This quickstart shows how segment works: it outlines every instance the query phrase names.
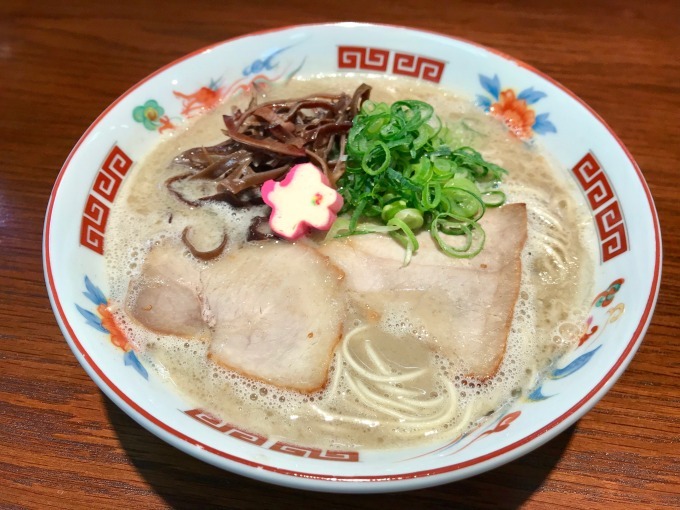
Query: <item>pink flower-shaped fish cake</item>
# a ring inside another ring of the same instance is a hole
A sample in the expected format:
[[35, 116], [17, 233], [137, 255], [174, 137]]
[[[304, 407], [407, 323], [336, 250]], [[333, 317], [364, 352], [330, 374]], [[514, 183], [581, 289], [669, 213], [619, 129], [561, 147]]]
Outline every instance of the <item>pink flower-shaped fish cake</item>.
[[329, 230], [343, 204], [342, 196], [334, 189], [330, 185], [328, 180], [321, 170], [311, 163], [295, 165], [281, 182], [270, 180], [264, 183], [261, 190], [263, 201], [273, 209], [269, 221], [272, 230], [281, 237], [291, 240], [297, 239], [306, 234], [311, 227], [321, 230]]

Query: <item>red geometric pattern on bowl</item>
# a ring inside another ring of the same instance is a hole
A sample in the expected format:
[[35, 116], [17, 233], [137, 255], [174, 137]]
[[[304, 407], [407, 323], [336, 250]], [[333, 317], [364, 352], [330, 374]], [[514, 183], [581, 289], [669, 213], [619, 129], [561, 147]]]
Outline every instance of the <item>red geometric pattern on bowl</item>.
[[590, 207], [594, 213], [601, 250], [602, 262], [606, 262], [627, 251], [629, 247], [623, 215], [617, 198], [604, 170], [599, 163], [592, 152], [588, 152], [573, 168], [572, 171], [585, 194]]
[[338, 46], [338, 68], [371, 71], [387, 72], [391, 61], [391, 73], [393, 74], [419, 78], [439, 84], [446, 65], [446, 62], [423, 56], [384, 49], [359, 46]]
[[241, 430], [237, 428], [233, 425], [207, 412], [200, 409], [192, 409], [184, 411], [185, 414], [206, 425], [233, 438], [271, 450], [294, 456], [323, 460], [339, 461], [346, 462], [359, 462], [359, 453], [355, 451], [326, 450], [290, 444], [284, 442], [271, 440], [261, 435]]
[[390, 50], [357, 46], [338, 46], [338, 67], [341, 69], [357, 69], [386, 72], [388, 67], [388, 63], [390, 55]]
[[103, 255], [104, 237], [110, 209], [110, 204], [112, 204], [123, 180], [133, 163], [132, 159], [115, 144], [106, 157], [96, 177], [84, 208], [81, 225], [80, 244], [100, 255]]
[[185, 414], [206, 425], [220, 432], [246, 442], [260, 446], [264, 445], [269, 440], [265, 437], [254, 433], [243, 431], [217, 417], [200, 409], [192, 409], [184, 411]]

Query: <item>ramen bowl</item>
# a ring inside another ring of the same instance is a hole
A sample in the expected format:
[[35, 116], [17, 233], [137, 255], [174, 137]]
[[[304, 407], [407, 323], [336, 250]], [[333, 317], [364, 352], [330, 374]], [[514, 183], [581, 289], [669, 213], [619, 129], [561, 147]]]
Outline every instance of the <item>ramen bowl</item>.
[[[310, 490], [337, 492], [381, 492], [409, 490], [456, 481], [498, 467], [542, 445], [578, 420], [608, 391], [632, 359], [650, 322], [659, 287], [661, 256], [659, 225], [652, 198], [639, 168], [621, 142], [599, 116], [567, 89], [529, 66], [497, 51], [452, 37], [400, 27], [350, 23], [290, 27], [248, 35], [206, 47], [160, 69], [131, 88], [102, 113], [79, 140], [60, 171], [50, 199], [45, 222], [43, 254], [47, 288], [58, 324], [78, 361], [103, 392], [135, 421], [168, 443], [197, 458], [234, 473], [271, 483]], [[238, 416], [218, 418], [189, 404], [155, 373], [115, 325], [107, 308], [109, 289], [103, 248], [109, 214], [122, 184], [138, 162], [162, 140], [192, 117], [259, 81], [275, 83], [292, 75], [307, 76], [334, 73], [368, 73], [405, 77], [450, 88], [486, 109], [511, 92], [531, 122], [524, 126], [527, 142], [540, 144], [580, 191], [580, 197], [591, 212], [598, 248], [592, 299], [577, 347], [551, 365], [547, 373], [517, 401], [499, 410], [462, 435], [416, 447], [381, 450], [326, 450], [264, 436], [239, 427]]]

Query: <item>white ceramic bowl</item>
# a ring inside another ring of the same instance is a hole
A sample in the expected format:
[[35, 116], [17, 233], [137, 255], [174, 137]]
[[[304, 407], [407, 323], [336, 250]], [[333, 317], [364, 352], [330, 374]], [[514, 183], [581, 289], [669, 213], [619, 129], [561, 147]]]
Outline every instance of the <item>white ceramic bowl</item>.
[[[44, 267], [48, 289], [57, 320], [75, 356], [102, 391], [138, 423], [177, 448], [216, 466], [263, 481], [305, 489], [341, 492], [378, 492], [407, 490], [454, 481], [486, 471], [516, 458], [545, 443], [579, 419], [607, 392], [633, 357], [649, 324], [658, 291], [661, 267], [661, 245], [658, 221], [650, 192], [636, 163], [618, 138], [590, 108], [562, 86], [527, 65], [490, 49], [444, 35], [391, 26], [344, 23], [290, 27], [248, 35], [202, 49], [162, 68], [125, 93], [100, 115], [77, 143], [58, 176], [49, 202], [44, 233]], [[534, 111], [535, 123], [525, 126], [527, 136], [537, 138], [560, 165], [577, 182], [592, 209], [601, 247], [592, 306], [582, 345], [564, 359], [532, 393], [458, 440], [405, 450], [335, 452], [284, 444], [242, 430], [191, 408], [144, 368], [135, 354], [112, 334], [101, 305], [107, 301], [107, 277], [101, 249], [109, 210], [125, 174], [159, 141], [162, 132], [173, 129], [188, 116], [260, 78], [275, 81], [295, 70], [301, 75], [364, 71], [411, 76], [453, 88], [485, 107], [498, 100], [502, 91], [512, 90], [520, 101], [514, 107]]]

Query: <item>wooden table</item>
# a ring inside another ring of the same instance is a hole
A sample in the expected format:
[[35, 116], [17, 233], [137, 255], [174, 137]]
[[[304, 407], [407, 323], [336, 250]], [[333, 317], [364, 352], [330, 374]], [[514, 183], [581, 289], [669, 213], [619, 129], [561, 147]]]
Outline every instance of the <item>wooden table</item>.
[[[151, 2], [120, 0], [113, 2], [33, 2], [2, 0], [0, 8], [0, 508], [60, 508], [317, 508], [509, 508], [647, 508], [680, 507], [680, 392], [680, 311], [680, 194], [678, 187], [680, 172], [680, 4], [675, 1], [501, 2], [370, 1], [311, 2], [298, 0], [246, 2], [175, 1]], [[270, 486], [215, 469], [170, 447], [137, 425], [104, 396], [77, 363], [58, 329], [46, 295], [41, 260], [41, 242], [44, 214], [51, 187], [69, 151], [94, 118], [123, 91], [160, 66], [204, 45], [248, 32], [295, 23], [337, 20], [373, 21], [408, 25], [462, 37], [493, 47], [528, 62], [564, 84], [593, 107], [619, 135], [640, 164], [655, 198], [664, 234], [664, 277], [656, 312], [644, 342], [625, 374], [596, 408], [567, 431], [529, 455], [496, 470], [462, 482], [404, 494], [364, 496], [314, 494]]]

